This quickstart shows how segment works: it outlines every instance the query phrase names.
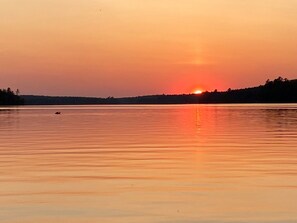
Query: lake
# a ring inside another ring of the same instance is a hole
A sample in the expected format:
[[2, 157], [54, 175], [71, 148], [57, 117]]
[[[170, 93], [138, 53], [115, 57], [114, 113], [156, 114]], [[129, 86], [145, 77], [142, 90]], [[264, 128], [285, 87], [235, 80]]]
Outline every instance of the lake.
[[[89, 222], [130, 223], [292, 223], [297, 221], [297, 104], [269, 105], [254, 104], [256, 105], [187, 105], [83, 106], [42, 106], [4, 107], [0, 108], [0, 223], [10, 223]], [[54, 115], [58, 110], [62, 115]]]

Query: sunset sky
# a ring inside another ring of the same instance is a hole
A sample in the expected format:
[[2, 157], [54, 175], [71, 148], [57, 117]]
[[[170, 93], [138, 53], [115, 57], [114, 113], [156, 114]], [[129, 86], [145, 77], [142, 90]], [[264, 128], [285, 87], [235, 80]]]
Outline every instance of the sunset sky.
[[207, 90], [237, 88], [262, 84], [269, 78], [273, 79], [280, 75], [290, 79], [297, 78], [297, 0], [147, 0], [0, 0], [0, 88], [12, 87], [20, 89], [22, 94], [95, 96], [101, 97], [112, 96], [128, 96], [167, 93], [189, 93], [198, 89]]

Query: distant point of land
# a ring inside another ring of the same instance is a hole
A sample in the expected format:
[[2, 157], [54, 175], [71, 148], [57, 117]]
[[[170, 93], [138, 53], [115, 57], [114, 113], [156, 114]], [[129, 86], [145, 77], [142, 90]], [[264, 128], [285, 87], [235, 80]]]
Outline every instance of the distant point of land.
[[156, 95], [132, 97], [116, 98], [112, 97], [104, 98], [78, 97], [63, 97], [41, 96], [26, 95], [22, 96], [26, 105], [96, 105], [139, 104], [207, 104], [230, 103], [297, 103], [297, 79], [293, 80], [289, 80], [285, 78], [280, 77], [272, 81], [267, 80], [265, 84], [259, 86], [242, 89], [229, 89], [226, 91], [217, 91], [217, 90], [210, 92], [207, 91], [200, 94], [165, 95]]
[[15, 92], [13, 91], [9, 88], [5, 89], [0, 89], [0, 106], [3, 105], [20, 105], [24, 104], [24, 99], [19, 96], [19, 90], [18, 90]]

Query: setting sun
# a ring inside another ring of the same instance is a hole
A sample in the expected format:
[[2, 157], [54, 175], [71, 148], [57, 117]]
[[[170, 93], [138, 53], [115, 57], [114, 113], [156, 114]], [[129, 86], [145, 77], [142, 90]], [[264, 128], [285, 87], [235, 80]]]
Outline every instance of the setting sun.
[[204, 92], [201, 90], [196, 90], [195, 89], [194, 94], [202, 94]]

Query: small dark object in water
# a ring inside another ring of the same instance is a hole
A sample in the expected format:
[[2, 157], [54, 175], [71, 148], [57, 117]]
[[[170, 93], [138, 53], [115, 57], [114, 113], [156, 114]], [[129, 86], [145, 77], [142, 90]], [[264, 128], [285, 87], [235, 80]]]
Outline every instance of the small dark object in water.
[[61, 112], [57, 112], [54, 114], [59, 115], [61, 114]]

